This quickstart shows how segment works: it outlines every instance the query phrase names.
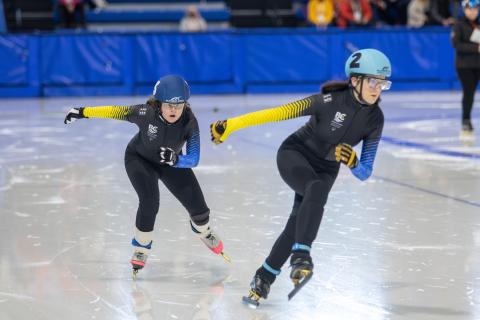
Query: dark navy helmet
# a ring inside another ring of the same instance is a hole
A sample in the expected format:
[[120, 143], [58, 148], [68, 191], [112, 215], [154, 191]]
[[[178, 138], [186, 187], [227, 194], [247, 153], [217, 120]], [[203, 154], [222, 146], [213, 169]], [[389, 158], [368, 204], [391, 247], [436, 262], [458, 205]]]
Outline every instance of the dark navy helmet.
[[182, 77], [175, 75], [168, 75], [163, 77], [158, 80], [154, 87], [153, 94], [154, 98], [160, 102], [173, 103], [175, 104], [180, 103], [186, 103], [190, 96], [190, 89], [188, 84]]
[[478, 0], [464, 0], [462, 1], [462, 5], [465, 9], [465, 7], [472, 8], [476, 8], [480, 6], [480, 1]]

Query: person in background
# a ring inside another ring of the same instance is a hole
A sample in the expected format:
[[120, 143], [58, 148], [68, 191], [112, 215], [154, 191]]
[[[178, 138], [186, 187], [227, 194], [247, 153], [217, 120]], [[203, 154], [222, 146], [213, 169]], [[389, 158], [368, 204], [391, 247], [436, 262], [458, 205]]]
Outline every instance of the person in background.
[[432, 24], [440, 25], [445, 26], [450, 26], [454, 24], [456, 19], [459, 15], [460, 9], [460, 5], [458, 0], [431, 0], [430, 3], [430, 7], [429, 11]]
[[337, 26], [341, 28], [350, 27], [359, 27], [368, 26], [371, 22], [373, 16], [372, 9], [368, 0], [341, 0], [338, 4], [338, 9]]
[[179, 28], [181, 32], [201, 32], [207, 30], [207, 24], [204, 18], [203, 18], [195, 5], [191, 5], [186, 8], [185, 16], [181, 19]]
[[318, 27], [326, 27], [331, 24], [334, 17], [334, 5], [333, 0], [310, 0], [307, 7], [308, 13], [308, 22]]
[[471, 140], [475, 139], [474, 130], [471, 120], [471, 115], [474, 99], [475, 92], [480, 78], [480, 30], [478, 20], [480, 0], [463, 0], [462, 5], [465, 15], [465, 17], [454, 24], [451, 37], [453, 46], [455, 49], [455, 65], [458, 77], [462, 86], [463, 91], [462, 102], [462, 127], [460, 137], [466, 140]]
[[408, 11], [407, 24], [409, 27], [418, 28], [425, 26], [428, 22], [429, 18], [429, 14], [430, 0], [412, 0], [408, 6]]
[[393, 25], [405, 25], [407, 20], [407, 7], [410, 0], [370, 0], [371, 4], [374, 15], [375, 24], [380, 25], [384, 24]]
[[85, 19], [84, 4], [82, 0], [59, 0], [58, 5], [61, 17], [61, 23], [62, 27], [67, 28], [85, 28]]

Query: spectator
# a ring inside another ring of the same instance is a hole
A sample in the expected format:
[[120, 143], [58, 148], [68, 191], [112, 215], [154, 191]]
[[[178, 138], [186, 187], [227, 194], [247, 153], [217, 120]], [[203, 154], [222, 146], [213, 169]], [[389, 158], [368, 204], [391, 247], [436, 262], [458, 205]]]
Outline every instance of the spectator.
[[58, 7], [59, 5], [59, 10], [61, 15], [62, 27], [67, 28], [85, 28], [85, 21], [84, 4], [82, 0], [59, 0]]
[[180, 24], [180, 31], [185, 32], [197, 32], [206, 31], [207, 27], [207, 24], [195, 5], [191, 5], [186, 8], [185, 16], [181, 19]]
[[334, 15], [334, 5], [333, 0], [310, 0], [308, 3], [308, 22], [317, 26], [318, 27], [324, 27], [328, 26], [332, 22]]
[[460, 10], [460, 6], [458, 0], [435, 0], [430, 2], [430, 15], [432, 23], [438, 25], [449, 26], [454, 24], [457, 17], [458, 17]]
[[368, 26], [371, 22], [373, 14], [372, 13], [372, 9], [368, 0], [340, 0], [338, 6], [338, 10], [337, 27], [344, 28], [348, 26], [360, 27], [363, 26]]
[[371, 4], [374, 16], [374, 19], [377, 24], [401, 25], [405, 25], [407, 22], [407, 7], [410, 0], [371, 0]]
[[423, 26], [427, 24], [429, 19], [429, 12], [428, 12], [430, 4], [430, 0], [412, 0], [408, 6], [408, 20], [407, 24], [409, 27], [418, 28]]

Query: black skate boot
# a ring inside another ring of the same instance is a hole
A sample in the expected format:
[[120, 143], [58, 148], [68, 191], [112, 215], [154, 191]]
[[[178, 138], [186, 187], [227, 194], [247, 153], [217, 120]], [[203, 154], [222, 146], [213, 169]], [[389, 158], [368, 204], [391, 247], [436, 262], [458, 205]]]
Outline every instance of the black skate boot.
[[255, 308], [259, 307], [259, 302], [260, 298], [266, 299], [268, 296], [270, 290], [270, 286], [273, 281], [270, 281], [263, 277], [257, 272], [251, 282], [250, 285], [249, 295], [242, 298], [242, 301], [249, 306]]
[[294, 289], [288, 294], [288, 300], [291, 300], [306, 283], [310, 280], [313, 275], [313, 265], [312, 260], [309, 253], [304, 251], [294, 252], [292, 256], [290, 261], [292, 270], [291, 269], [290, 277], [294, 285]]

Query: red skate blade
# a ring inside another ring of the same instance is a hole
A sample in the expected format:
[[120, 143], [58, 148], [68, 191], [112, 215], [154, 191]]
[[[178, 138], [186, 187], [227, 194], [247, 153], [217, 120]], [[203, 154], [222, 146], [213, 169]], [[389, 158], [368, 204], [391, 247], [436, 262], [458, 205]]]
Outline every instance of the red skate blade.
[[132, 260], [131, 259], [131, 263], [133, 267], [133, 268], [137, 268], [139, 269], [144, 267], [145, 265], [145, 263], [140, 261]]

